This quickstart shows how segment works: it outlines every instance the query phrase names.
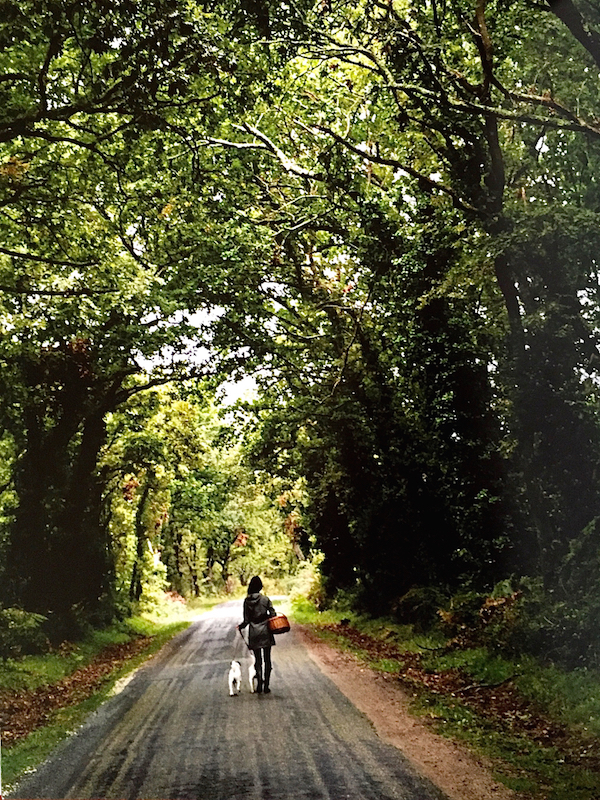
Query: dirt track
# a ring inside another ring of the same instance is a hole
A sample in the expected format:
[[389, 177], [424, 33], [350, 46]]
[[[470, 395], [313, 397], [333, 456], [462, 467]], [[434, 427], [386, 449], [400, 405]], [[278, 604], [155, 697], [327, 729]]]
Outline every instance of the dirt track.
[[319, 668], [295, 632], [279, 637], [273, 653], [274, 668], [271, 695], [251, 695], [246, 682], [239, 697], [228, 697], [227, 675], [230, 658], [241, 659], [245, 670], [251, 659], [233, 625], [240, 619], [240, 602], [223, 605], [201, 618], [137, 672], [128, 684], [87, 721], [85, 726], [59, 748], [50, 760], [20, 783], [11, 798], [199, 798], [203, 800], [247, 800], [307, 798], [335, 800], [382, 800], [386, 799], [443, 800], [444, 794], [413, 768], [399, 750], [379, 738], [370, 722]]
[[409, 712], [411, 700], [393, 675], [374, 671], [348, 652], [340, 652], [326, 644], [308, 628], [298, 630], [301, 639], [310, 649], [311, 654], [325, 674], [329, 676], [352, 703], [367, 715], [381, 738], [399, 748], [419, 770], [446, 794], [449, 800], [516, 800], [517, 795], [494, 779], [492, 765], [468, 750], [464, 745], [441, 736]]

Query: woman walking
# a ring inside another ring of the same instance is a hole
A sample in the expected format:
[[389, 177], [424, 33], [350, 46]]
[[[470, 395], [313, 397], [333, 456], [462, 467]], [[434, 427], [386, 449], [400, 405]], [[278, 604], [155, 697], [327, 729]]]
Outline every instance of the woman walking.
[[254, 653], [257, 682], [257, 692], [266, 694], [270, 692], [269, 684], [272, 666], [271, 661], [271, 648], [275, 643], [274, 638], [268, 627], [268, 619], [276, 615], [271, 599], [260, 593], [263, 586], [262, 581], [259, 576], [254, 576], [249, 583], [243, 607], [244, 621], [237, 627], [240, 631], [249, 625], [249, 647]]

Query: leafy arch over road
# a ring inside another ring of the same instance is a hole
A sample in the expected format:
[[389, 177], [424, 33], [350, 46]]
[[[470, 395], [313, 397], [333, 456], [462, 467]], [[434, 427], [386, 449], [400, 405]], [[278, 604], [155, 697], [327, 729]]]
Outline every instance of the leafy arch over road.
[[[325, 526], [320, 540], [331, 543], [329, 566], [334, 582], [360, 580], [374, 589], [391, 562], [390, 584], [397, 591], [428, 576], [409, 554], [406, 579], [397, 581], [416, 529], [430, 567], [433, 552], [444, 553], [449, 533], [468, 510], [487, 505], [488, 521], [470, 519], [447, 549], [470, 557], [477, 543], [489, 536], [488, 552], [474, 561], [493, 565], [491, 574], [510, 568], [542, 573], [547, 585], [555, 585], [571, 544], [597, 515], [597, 411], [586, 400], [597, 360], [596, 182], [590, 165], [597, 159], [595, 84], [598, 70], [550, 13], [551, 7], [482, 2], [450, 4], [375, 3], [355, 8], [330, 3], [307, 17], [298, 55], [281, 74], [282, 101], [256, 124], [240, 126], [231, 141], [212, 141], [237, 153], [270, 153], [275, 177], [263, 181], [276, 213], [267, 218], [288, 259], [281, 282], [300, 297], [289, 314], [297, 328], [299, 303], [308, 301], [323, 321], [302, 332], [312, 370], [319, 336], [334, 348], [327, 373], [314, 370], [319, 386], [329, 385], [332, 399], [346, 388], [361, 407], [358, 419], [378, 419], [352, 382], [351, 367], [354, 356], [363, 393], [377, 340], [395, 352], [373, 382], [382, 387], [381, 372], [392, 378], [390, 416], [409, 431], [409, 441], [431, 442], [430, 466], [448, 448], [447, 476], [464, 457], [487, 482], [470, 491], [464, 462], [457, 480], [437, 482], [433, 494], [439, 506], [428, 521], [414, 521], [430, 504], [431, 476], [419, 457], [409, 457], [392, 481], [399, 506], [390, 505], [388, 491], [363, 498], [365, 481], [380, 453], [359, 434], [354, 438], [348, 428], [360, 429], [354, 413], [336, 434], [329, 455], [343, 442], [352, 442], [351, 456], [338, 455], [335, 467], [322, 466], [322, 498], [313, 511]], [[446, 360], [449, 332], [460, 327], [457, 314], [466, 330], [484, 330], [467, 371], [438, 366], [422, 390], [399, 379], [418, 365], [422, 370], [437, 348]], [[475, 394], [489, 396], [500, 428], [483, 422], [485, 413], [459, 400]], [[407, 344], [416, 330], [405, 315], [412, 302], [414, 321], [427, 309], [438, 325], [429, 323], [417, 346]], [[374, 547], [384, 524], [365, 520], [365, 504], [374, 516], [390, 509], [392, 532]], [[429, 388], [425, 407], [412, 430], [404, 407]], [[405, 320], [393, 344], [374, 320]], [[401, 276], [403, 297], [386, 295], [391, 275]], [[545, 44], [550, 39], [569, 69], [559, 71]], [[406, 435], [382, 436], [406, 454]], [[476, 380], [477, 364], [487, 363], [494, 373]], [[406, 474], [413, 474], [419, 499], [411, 498]], [[283, 189], [277, 170], [283, 166], [290, 178]], [[380, 554], [373, 569], [363, 566], [373, 552]], [[321, 433], [319, 447], [332, 436], [312, 420]], [[420, 271], [424, 281], [410, 283], [406, 277]], [[296, 211], [300, 196], [304, 207], [300, 223]], [[470, 436], [459, 428], [470, 417]], [[385, 230], [398, 231], [391, 245]], [[347, 555], [345, 579], [338, 572]], [[333, 419], [325, 412], [323, 428]], [[455, 564], [454, 576], [466, 573]]]
[[[489, 585], [509, 572], [540, 576], [549, 589], [564, 586], [571, 553], [596, 538], [598, 433], [596, 408], [598, 144], [594, 18], [585, 3], [407, 2], [211, 5], [159, 0], [151, 5], [55, 3], [7, 4], [1, 89], [10, 95], [1, 124], [3, 209], [0, 263], [3, 308], [6, 442], [22, 454], [8, 471], [16, 505], [9, 541], [15, 596], [34, 604], [42, 589], [24, 567], [29, 553], [46, 546], [59, 564], [66, 540], [94, 553], [96, 580], [88, 583], [90, 603], [111, 583], [96, 464], [105, 441], [105, 415], [148, 384], [197, 376], [216, 378], [255, 369], [262, 393], [258, 431], [251, 443], [256, 468], [308, 484], [304, 523], [325, 555], [324, 568], [332, 587], [362, 587], [365, 603], [385, 606], [414, 583]], [[66, 532], [64, 501], [82, 484], [78, 524]], [[64, 610], [86, 594], [82, 586], [59, 599]], [[61, 455], [40, 475], [43, 447]], [[569, 565], [569, 593], [587, 589]]]
[[[136, 4], [33, 3], [7, 4], [0, 32], [4, 45], [1, 89], [6, 93], [1, 129], [4, 142], [0, 178], [3, 197], [1, 269], [3, 338], [3, 426], [7, 444], [15, 453], [7, 483], [17, 504], [6, 541], [9, 578], [6, 599], [38, 610], [64, 613], [78, 603], [94, 605], [113, 582], [108, 530], [102, 520], [103, 485], [96, 467], [106, 440], [106, 415], [143, 390], [162, 383], [209, 374], [215, 369], [202, 354], [211, 337], [202, 325], [216, 305], [226, 304], [231, 274], [243, 255], [243, 232], [223, 230], [223, 248], [237, 254], [217, 270], [221, 250], [206, 234], [223, 173], [195, 147], [193, 133], [198, 124], [205, 130], [246, 105], [236, 85], [233, 47], [225, 38], [226, 23], [189, 3]], [[72, 571], [71, 558], [81, 569]]]

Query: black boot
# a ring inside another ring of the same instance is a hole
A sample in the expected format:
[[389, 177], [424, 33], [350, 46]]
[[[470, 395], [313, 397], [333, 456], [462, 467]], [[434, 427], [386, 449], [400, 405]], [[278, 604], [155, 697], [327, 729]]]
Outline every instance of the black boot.
[[263, 682], [261, 678], [259, 677], [257, 681], [257, 687], [256, 692], [258, 693], [262, 693], [263, 691]]
[[270, 690], [269, 686], [271, 670], [266, 668], [265, 673], [264, 688], [263, 690], [265, 694], [270, 693], [271, 690]]

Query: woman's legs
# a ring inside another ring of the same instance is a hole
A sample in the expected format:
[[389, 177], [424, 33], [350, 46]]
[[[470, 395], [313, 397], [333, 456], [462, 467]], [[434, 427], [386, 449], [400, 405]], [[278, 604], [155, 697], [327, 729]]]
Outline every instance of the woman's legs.
[[269, 693], [270, 691], [269, 685], [272, 668], [271, 657], [271, 647], [265, 647], [264, 650], [264, 661], [265, 665], [264, 678], [264, 687], [263, 689], [264, 693]]
[[[269, 685], [272, 668], [271, 657], [271, 647], [253, 649], [255, 661], [255, 667], [257, 678], [257, 692], [269, 693], [270, 691]], [[263, 675], [263, 651], [264, 653], [264, 678]]]
[[260, 693], [263, 691], [263, 665], [262, 650], [259, 648], [253, 650], [255, 661], [255, 668], [257, 679], [257, 692]]

